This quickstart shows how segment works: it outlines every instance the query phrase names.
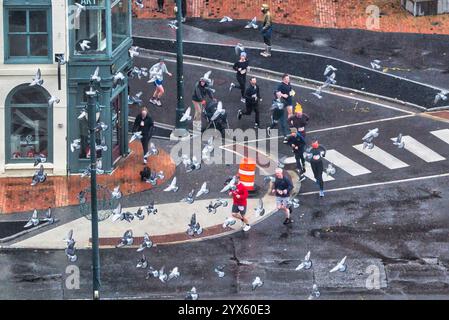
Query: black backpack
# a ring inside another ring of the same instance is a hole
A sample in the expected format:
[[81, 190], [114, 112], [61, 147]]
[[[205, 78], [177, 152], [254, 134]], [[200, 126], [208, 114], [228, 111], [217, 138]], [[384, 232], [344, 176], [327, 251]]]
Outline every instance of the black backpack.
[[151, 169], [148, 167], [144, 167], [144, 169], [140, 172], [141, 180], [141, 181], [145, 181], [149, 179], [151, 176]]

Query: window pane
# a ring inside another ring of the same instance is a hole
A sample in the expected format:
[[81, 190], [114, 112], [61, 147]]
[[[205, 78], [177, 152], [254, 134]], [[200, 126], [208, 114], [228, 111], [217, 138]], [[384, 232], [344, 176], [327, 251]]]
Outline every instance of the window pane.
[[9, 11], [9, 32], [26, 32], [26, 11], [22, 10], [18, 11], [19, 10], [13, 10]]
[[30, 56], [48, 56], [48, 35], [31, 35], [30, 38]]
[[44, 104], [48, 103], [48, 101], [49, 97], [47, 97], [41, 88], [34, 86], [31, 87], [27, 85], [25, 85], [19, 89], [13, 96], [11, 99], [11, 104]]
[[20, 108], [12, 107], [11, 109], [11, 133], [10, 137], [11, 154], [11, 158], [32, 158], [37, 154], [43, 154], [48, 156], [48, 109], [35, 107]]
[[11, 57], [22, 56], [27, 56], [27, 36], [25, 35], [9, 35], [9, 54]]
[[112, 39], [112, 46], [113, 50], [119, 46], [129, 35], [129, 17], [128, 4], [128, 0], [114, 0], [114, 5], [111, 10]]
[[32, 32], [47, 32], [47, 12], [45, 11], [30, 11], [29, 14], [29, 31]]
[[[102, 10], [91, 9], [87, 9], [81, 13], [79, 23], [79, 28], [75, 30], [75, 39], [76, 43], [75, 50], [75, 54], [89, 54], [104, 53], [106, 49], [106, 27], [105, 10], [101, 9]], [[81, 45], [83, 42], [88, 45], [83, 49]]]

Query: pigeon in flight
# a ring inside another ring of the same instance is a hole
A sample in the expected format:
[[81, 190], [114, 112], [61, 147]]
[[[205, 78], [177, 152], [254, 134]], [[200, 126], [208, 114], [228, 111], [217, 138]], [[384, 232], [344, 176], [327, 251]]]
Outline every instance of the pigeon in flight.
[[195, 213], [193, 213], [189, 225], [188, 223], [188, 228], [186, 232], [189, 236], [199, 235], [201, 234], [203, 230], [198, 222], [197, 222]]
[[42, 222], [48, 222], [49, 224], [53, 224], [55, 221], [54, 217], [52, 215], [52, 211], [50, 206], [46, 211], [45, 216], [42, 220]]
[[257, 276], [252, 283], [252, 289], [253, 291], [262, 286], [263, 285], [263, 281]]
[[225, 276], [224, 267], [225, 266], [217, 266], [214, 270], [214, 271], [218, 276], [219, 278], [223, 278]]
[[255, 16], [245, 27], [247, 29], [253, 28], [254, 29], [258, 29], [257, 20]]
[[145, 8], [144, 7], [143, 0], [135, 0], [135, 4], [141, 9]]
[[122, 194], [120, 190], [120, 185], [117, 186], [113, 188], [115, 189], [112, 192], [112, 199], [120, 199], [122, 196]]
[[312, 266], [312, 262], [310, 258], [311, 254], [311, 253], [309, 250], [304, 258], [304, 260], [294, 269], [297, 271], [304, 269], [307, 270], [311, 268]]
[[131, 58], [133, 58], [139, 56], [139, 51], [138, 53], [139, 47], [135, 46], [132, 46], [129, 50], [129, 54]]
[[362, 138], [363, 144], [363, 149], [368, 148], [368, 149], [372, 149], [374, 148], [374, 144], [373, 140], [379, 136], [379, 130], [378, 128], [374, 128], [376, 129], [369, 130], [367, 134]]
[[38, 184], [38, 183], [42, 183], [46, 181], [47, 177], [47, 175], [44, 171], [44, 168], [42, 164], [41, 164], [38, 171], [33, 175], [32, 179], [31, 186], [34, 186]]
[[76, 118], [79, 120], [81, 120], [85, 118], [86, 119], [88, 119], [88, 112], [86, 108], [83, 108], [81, 111], [80, 115]]
[[214, 146], [213, 142], [214, 138], [213, 136], [209, 138], [208, 142], [204, 147], [202, 151], [202, 160], [205, 161], [209, 161], [210, 159], [210, 155], [213, 150], [214, 150]]
[[91, 176], [91, 172], [90, 168], [88, 168], [84, 169], [81, 173], [81, 178], [89, 177]]
[[136, 268], [139, 268], [146, 269], [148, 265], [147, 259], [146, 259], [145, 255], [142, 255], [142, 258], [139, 259], [137, 263]]
[[308, 298], [308, 300], [311, 300], [315, 298], [319, 298], [320, 296], [320, 292], [316, 283], [314, 283], [312, 287], [312, 291]]
[[30, 86], [37, 86], [35, 85], [41, 86], [44, 82], [43, 78], [42, 77], [40, 68], [39, 67], [32, 81], [29, 85]]
[[292, 198], [287, 201], [287, 203], [289, 207], [289, 208], [294, 209], [299, 208], [300, 204], [299, 199], [296, 198]]
[[28, 221], [25, 225], [24, 228], [28, 228], [32, 226], [37, 226], [39, 223], [38, 214], [37, 210], [34, 210], [32, 215]]
[[159, 173], [152, 172], [150, 176], [150, 178], [146, 179], [146, 182], [152, 185], [152, 186], [156, 186], [158, 180], [163, 180], [165, 177], [163, 172], [161, 171], [157, 172]]
[[190, 121], [192, 119], [191, 112], [191, 108], [189, 107], [187, 107], [185, 111], [180, 120], [180, 122]]
[[226, 218], [226, 219], [222, 226], [223, 228], [224, 229], [233, 225], [236, 223], [236, 220], [230, 217], [228, 218]]
[[235, 188], [236, 181], [236, 177], [234, 175], [230, 180], [223, 188], [220, 192], [223, 193], [228, 191], [234, 188]]
[[398, 133], [400, 134], [393, 140], [393, 144], [399, 148], [402, 149], [405, 147], [405, 143], [402, 138], [402, 133]]
[[264, 179], [264, 184], [267, 185], [271, 182], [272, 183], [274, 183], [276, 179], [274, 176], [265, 176]]
[[140, 207], [134, 215], [137, 219], [141, 221], [144, 220], [145, 217], [144, 212], [144, 207]]
[[147, 274], [146, 279], [149, 279], [150, 275], [151, 276], [155, 278], [157, 278], [159, 275], [159, 271], [154, 269], [151, 265], [149, 268], [149, 270]]
[[85, 51], [91, 48], [90, 45], [91, 41], [87, 40], [82, 40], [79, 44], [80, 47], [82, 51]]
[[34, 157], [34, 166], [35, 168], [38, 164], [45, 163], [47, 159], [46, 158], [44, 155], [40, 154]]
[[48, 104], [50, 108], [53, 108], [54, 106], [54, 104], [58, 104], [60, 103], [60, 99], [54, 96], [51, 96], [48, 101]]
[[195, 198], [199, 198], [201, 196], [209, 193], [209, 189], [207, 187], [207, 182], [204, 182], [201, 187], [199, 191], [196, 194]]
[[75, 246], [76, 241], [74, 240], [73, 235], [73, 231], [71, 228], [68, 233], [65, 239], [62, 240], [66, 242], [66, 246], [65, 253], [67, 257], [70, 262], [75, 262], [77, 259], [76, 251]]
[[205, 81], [208, 85], [209, 86], [213, 86], [214, 82], [214, 80], [210, 78], [212, 71], [210, 70], [206, 72], [201, 79], [201, 80]]
[[168, 24], [168, 26], [172, 29], [176, 30], [178, 29], [177, 22], [176, 20], [172, 20], [174, 21], [170, 21]]
[[82, 190], [82, 191], [79, 192], [77, 196], [77, 198], [79, 202], [79, 204], [83, 204], [87, 202], [85, 201], [87, 201], [85, 195], [86, 197], [86, 192]]
[[265, 210], [262, 199], [259, 199], [258, 206], [255, 208], [254, 209], [256, 214], [260, 216], [263, 216], [265, 214]]
[[96, 126], [96, 128], [95, 126], [96, 131], [106, 131], [108, 129], [108, 125], [107, 125], [103, 122], [99, 122]]
[[140, 131], [136, 132], [135, 131], [130, 139], [129, 143], [131, 143], [136, 140], [141, 140], [143, 136], [142, 137], [142, 132]]
[[223, 105], [221, 101], [219, 101], [217, 105], [217, 108], [211, 118], [211, 121], [215, 121], [220, 115], [224, 115], [226, 112], [226, 111], [223, 107]]
[[163, 190], [163, 191], [167, 192], [174, 191], [172, 192], [177, 192], [179, 188], [176, 183], [177, 181], [176, 177], [174, 177], [172, 181], [168, 187]]
[[91, 75], [90, 79], [93, 81], [99, 82], [101, 81], [101, 77], [99, 76], [100, 68], [97, 66], [95, 70], [93, 75]]
[[345, 256], [336, 266], [329, 271], [331, 273], [338, 271], [343, 272], [345, 272], [347, 269], [347, 265], [345, 264], [347, 256]]
[[213, 204], [212, 200], [209, 205], [205, 208], [208, 210], [208, 213], [212, 213], [215, 214], [217, 210], [217, 208], [222, 207], [220, 206], [227, 207], [228, 203], [226, 200], [221, 199], [217, 199]]
[[130, 97], [129, 100], [130, 104], [136, 104], [140, 106], [142, 105], [143, 101], [141, 97], [143, 93], [142, 92], [142, 91], [139, 92], [135, 94], [136, 95]]
[[116, 246], [116, 248], [120, 248], [126, 246], [132, 245], [133, 243], [133, 234], [132, 230], [127, 230], [124, 234], [120, 241]]
[[435, 95], [434, 104], [436, 104], [440, 101], [445, 101], [449, 98], [448, 97], [449, 92], [443, 90], [441, 91], [437, 94]]
[[241, 53], [245, 51], [245, 49], [243, 45], [244, 44], [238, 43], [237, 44], [235, 47], [235, 53], [237, 57], [240, 57]]
[[122, 84], [124, 79], [125, 79], [125, 77], [122, 72], [117, 72], [117, 73], [113, 75], [113, 87], [115, 87], [120, 84]]
[[376, 70], [380, 70], [382, 68], [380, 64], [381, 64], [381, 61], [376, 59], [377, 60], [373, 60], [370, 64], [372, 69]]
[[338, 70], [338, 69], [334, 67], [331, 65], [327, 65], [324, 72], [324, 76], [326, 76], [330, 74], [331, 72], [335, 73], [334, 72]]
[[142, 242], [139, 247], [136, 251], [138, 252], [142, 252], [143, 251], [147, 248], [150, 249], [152, 246], [153, 248], [153, 243], [148, 233], [145, 233], [143, 238]]
[[147, 215], [153, 214], [153, 215], [157, 214], [158, 211], [156, 207], [155, 208], [154, 200], [151, 200], [148, 206], [145, 207], [146, 211], [147, 211]]
[[224, 16], [219, 22], [222, 23], [228, 22], [232, 22], [233, 20], [232, 18], [228, 16]]
[[192, 188], [192, 190], [186, 197], [181, 200], [181, 202], [185, 202], [189, 204], [192, 204], [193, 203], [195, 198], [194, 197], [194, 191]]
[[185, 298], [185, 300], [198, 300], [198, 298], [199, 296], [195, 287], [192, 287], [192, 288], [187, 294]]
[[335, 166], [334, 168], [333, 165], [329, 163], [325, 171], [328, 176], [330, 175], [334, 175], [336, 172]]
[[174, 267], [171, 271], [168, 276], [168, 281], [170, 281], [170, 280], [178, 278], [180, 275], [180, 271], [179, 273], [178, 267]]
[[112, 221], [114, 222], [118, 220], [123, 221], [131, 222], [134, 218], [134, 216], [132, 213], [128, 212], [123, 212], [121, 204], [119, 203], [117, 207], [113, 210]]
[[158, 155], [159, 153], [159, 151], [154, 144], [154, 143], [151, 142], [149, 148], [148, 152], [145, 154], [145, 158], [147, 158], [154, 155]]
[[161, 266], [163, 267], [159, 270], [159, 275], [158, 277], [161, 282], [165, 283], [168, 278], [168, 275], [164, 272], [165, 266]]

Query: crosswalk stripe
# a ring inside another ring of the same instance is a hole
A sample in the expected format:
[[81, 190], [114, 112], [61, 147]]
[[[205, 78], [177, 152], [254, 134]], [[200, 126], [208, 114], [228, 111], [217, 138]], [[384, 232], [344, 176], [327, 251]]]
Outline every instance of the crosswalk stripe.
[[[315, 180], [312, 169], [310, 163], [306, 161], [305, 166], [306, 171], [304, 174], [307, 178], [313, 181], [315, 181]], [[295, 157], [289, 157], [285, 159], [283, 163], [286, 165], [291, 164], [296, 164], [296, 162]], [[325, 173], [323, 173], [323, 180], [324, 182], [336, 180], [331, 176], [330, 176]]]
[[[402, 139], [405, 145], [404, 148], [408, 151], [414, 154], [418, 157], [427, 162], [435, 162], [444, 160], [446, 159], [442, 156], [410, 136], [403, 136]], [[391, 138], [392, 141], [395, 141], [396, 138]]]
[[431, 131], [430, 133], [437, 137], [443, 141], [449, 144], [449, 129], [440, 129], [442, 130]]
[[365, 174], [371, 173], [371, 171], [348, 158], [342, 154], [335, 150], [327, 150], [325, 159], [327, 160], [336, 166], [353, 176], [357, 176]]
[[383, 165], [389, 169], [397, 169], [401, 168], [408, 167], [408, 164], [402, 161], [380, 148], [376, 146], [375, 145], [373, 149], [363, 149], [363, 144], [358, 144], [360, 145], [354, 145], [353, 147], [369, 157]]

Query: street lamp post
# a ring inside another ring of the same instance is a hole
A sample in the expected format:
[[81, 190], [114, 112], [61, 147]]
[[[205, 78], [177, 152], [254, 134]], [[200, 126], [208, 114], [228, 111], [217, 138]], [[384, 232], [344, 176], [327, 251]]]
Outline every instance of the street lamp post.
[[97, 187], [96, 174], [97, 170], [96, 155], [96, 123], [97, 93], [93, 85], [93, 81], [90, 82], [90, 90], [86, 92], [88, 100], [87, 104], [90, 136], [90, 167], [91, 189], [91, 212], [92, 244], [92, 261], [93, 283], [93, 299], [96, 300], [100, 298], [99, 292], [100, 288], [100, 267], [99, 246], [98, 223], [97, 198]]
[[177, 52], [177, 96], [176, 119], [175, 130], [171, 133], [174, 138], [178, 138], [187, 137], [189, 134], [185, 122], [180, 122], [181, 117], [185, 111], [184, 99], [183, 94], [184, 96], [183, 58], [182, 20], [182, 19], [182, 0], [176, 0], [176, 12], [177, 28], [176, 32]]

